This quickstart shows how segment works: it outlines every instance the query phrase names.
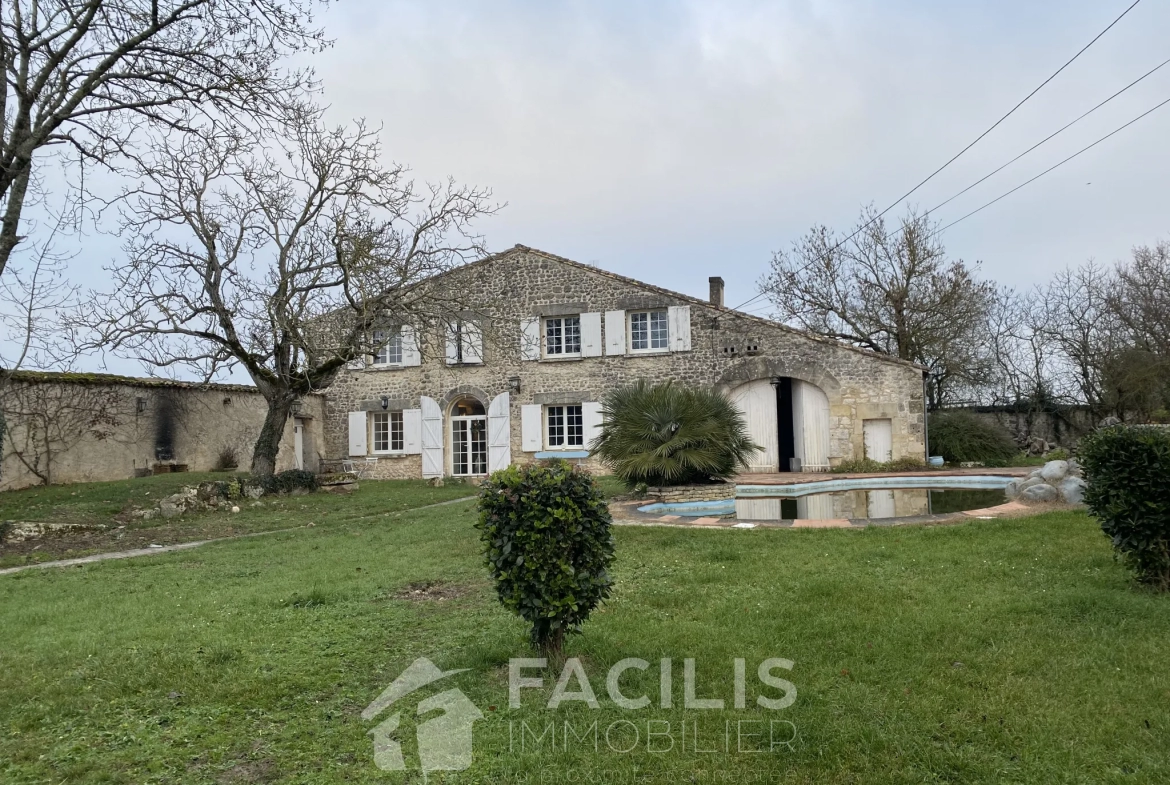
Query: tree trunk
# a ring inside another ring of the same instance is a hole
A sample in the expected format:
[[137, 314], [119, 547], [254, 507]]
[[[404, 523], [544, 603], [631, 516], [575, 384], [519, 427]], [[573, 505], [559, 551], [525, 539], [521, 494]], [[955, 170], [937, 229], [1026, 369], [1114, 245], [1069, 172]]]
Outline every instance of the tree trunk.
[[256, 476], [270, 476], [275, 473], [276, 460], [286, 424], [291, 408], [291, 400], [285, 397], [269, 400], [267, 413], [260, 433], [255, 444], [251, 466], [251, 473]]

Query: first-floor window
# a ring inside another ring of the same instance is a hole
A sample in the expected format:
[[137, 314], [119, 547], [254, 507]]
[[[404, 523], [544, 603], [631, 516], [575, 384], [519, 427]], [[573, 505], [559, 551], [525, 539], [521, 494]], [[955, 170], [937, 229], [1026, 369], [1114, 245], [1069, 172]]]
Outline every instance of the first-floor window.
[[652, 311], [633, 312], [629, 315], [631, 348], [634, 351], [642, 351], [661, 350], [669, 348], [669, 337], [668, 312], [664, 310]]
[[402, 339], [399, 331], [374, 331], [373, 336], [373, 341], [376, 347], [373, 361], [373, 365], [402, 365]]
[[581, 351], [580, 316], [567, 316], [565, 317], [550, 317], [545, 319], [545, 329], [546, 341], [545, 352], [546, 356], [554, 356], [579, 355]]
[[373, 417], [373, 451], [377, 453], [400, 452], [404, 450], [403, 413], [399, 412], [374, 412]]
[[548, 442], [548, 448], [584, 447], [582, 405], [567, 405], [549, 406], [546, 411]]

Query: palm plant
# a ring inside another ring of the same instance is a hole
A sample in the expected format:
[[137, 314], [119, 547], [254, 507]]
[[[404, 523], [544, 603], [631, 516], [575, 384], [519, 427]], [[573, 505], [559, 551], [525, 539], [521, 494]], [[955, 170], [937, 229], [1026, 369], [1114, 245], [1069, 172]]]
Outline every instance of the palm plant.
[[614, 390], [604, 398], [602, 408], [603, 424], [593, 450], [630, 488], [640, 483], [651, 485], [673, 485], [717, 482], [731, 478], [759, 447], [750, 440], [742, 414], [724, 395], [715, 390], [686, 388], [672, 384], [650, 385], [642, 380], [635, 385]]

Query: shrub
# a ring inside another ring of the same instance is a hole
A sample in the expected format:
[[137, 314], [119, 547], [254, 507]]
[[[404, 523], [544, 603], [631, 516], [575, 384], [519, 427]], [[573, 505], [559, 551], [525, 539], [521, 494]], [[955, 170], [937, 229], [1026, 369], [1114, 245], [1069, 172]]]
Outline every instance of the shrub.
[[641, 483], [658, 486], [718, 482], [732, 477], [759, 448], [751, 442], [742, 414], [725, 396], [715, 390], [686, 388], [669, 383], [654, 386], [639, 382], [633, 386], [617, 389], [609, 393], [602, 402], [603, 424], [594, 450], [631, 489]]
[[239, 465], [238, 457], [236, 449], [231, 446], [225, 446], [220, 449], [217, 457], [214, 469], [219, 470], [236, 469]]
[[882, 471], [884, 464], [869, 458], [863, 458], [846, 459], [831, 469], [832, 473], [876, 473]]
[[1099, 430], [1083, 438], [1078, 445], [1078, 457], [1088, 484], [1085, 494], [1085, 501], [1091, 513], [1097, 517], [1104, 532], [1125, 561], [1137, 573], [1139, 580], [1163, 590], [1170, 590], [1170, 433], [1160, 428], [1116, 426]]
[[1005, 465], [1020, 451], [1008, 431], [1001, 426], [966, 412], [938, 412], [930, 415], [928, 425], [929, 433], [930, 455], [941, 455], [948, 463], [977, 462], [990, 466]]
[[255, 477], [256, 484], [263, 489], [266, 494], [288, 493], [298, 489], [303, 489], [310, 492], [317, 490], [319, 486], [317, 475], [312, 472], [294, 469], [267, 476]]
[[588, 473], [576, 470], [564, 461], [557, 461], [550, 464], [508, 468], [494, 473], [482, 484], [478, 505], [480, 516], [475, 528], [480, 530], [488, 566], [491, 571], [501, 603], [530, 624], [532, 644], [556, 656], [561, 651], [565, 633], [577, 631], [597, 605], [610, 595], [612, 582], [609, 571], [614, 555], [610, 513], [600, 490]]
[[886, 462], [880, 462], [867, 458], [856, 458], [843, 461], [832, 469], [832, 473], [871, 473], [921, 471], [928, 468], [922, 460], [914, 457], [903, 457]]

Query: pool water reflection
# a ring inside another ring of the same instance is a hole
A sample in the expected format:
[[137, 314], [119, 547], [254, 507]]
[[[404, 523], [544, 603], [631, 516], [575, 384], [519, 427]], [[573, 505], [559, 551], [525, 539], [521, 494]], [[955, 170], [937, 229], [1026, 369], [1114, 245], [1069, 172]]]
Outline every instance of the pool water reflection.
[[[943, 488], [915, 488], [911, 489], [859, 489], [790, 497], [775, 496], [743, 497], [725, 501], [669, 505], [669, 513], [685, 517], [731, 517], [747, 521], [824, 520], [869, 518], [874, 519], [897, 518], [948, 513], [992, 507], [1006, 502], [1004, 493], [1001, 489]], [[660, 509], [666, 505], [653, 505]]]

